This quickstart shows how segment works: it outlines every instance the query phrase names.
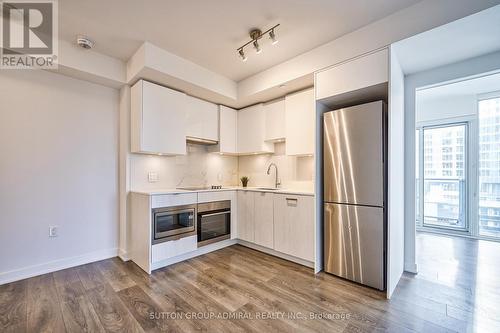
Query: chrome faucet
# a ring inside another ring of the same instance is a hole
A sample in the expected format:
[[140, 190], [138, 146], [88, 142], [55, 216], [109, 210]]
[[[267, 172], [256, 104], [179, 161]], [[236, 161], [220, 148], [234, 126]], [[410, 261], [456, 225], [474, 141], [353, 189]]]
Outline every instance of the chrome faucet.
[[275, 188], [278, 188], [281, 184], [281, 183], [278, 178], [278, 168], [276, 164], [275, 163], [271, 163], [268, 168], [267, 170], [267, 174], [270, 175], [270, 171], [272, 166], [274, 166], [276, 171], [275, 178]]

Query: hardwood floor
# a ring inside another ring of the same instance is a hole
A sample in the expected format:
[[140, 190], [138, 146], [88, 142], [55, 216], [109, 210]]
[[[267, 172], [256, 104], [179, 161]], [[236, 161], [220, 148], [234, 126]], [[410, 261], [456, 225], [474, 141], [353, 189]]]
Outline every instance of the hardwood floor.
[[385, 300], [385, 294], [323, 273], [316, 275], [308, 268], [237, 245], [155, 271], [150, 277], [134, 264], [114, 258], [0, 286], [0, 332], [154, 332], [158, 331], [187, 332], [203, 331], [214, 332], [386, 332], [500, 331], [500, 321], [497, 317], [500, 300], [499, 262], [500, 256], [500, 244], [424, 234], [418, 234], [420, 275], [404, 274], [391, 301]]

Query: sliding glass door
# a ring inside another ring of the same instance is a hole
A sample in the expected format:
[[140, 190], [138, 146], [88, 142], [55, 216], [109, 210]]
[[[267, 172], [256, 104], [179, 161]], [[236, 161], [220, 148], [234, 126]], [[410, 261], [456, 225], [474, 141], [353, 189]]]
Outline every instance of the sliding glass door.
[[452, 229], [463, 231], [468, 231], [468, 225], [466, 217], [467, 203], [466, 195], [467, 187], [467, 162], [467, 123], [461, 123], [438, 126], [423, 127], [417, 132], [419, 135], [418, 146], [420, 154], [418, 171], [420, 176], [417, 180], [418, 191], [417, 200], [419, 208], [417, 216], [420, 220], [418, 225], [431, 228]]
[[500, 97], [479, 100], [478, 106], [479, 134], [479, 161], [478, 174], [479, 182], [478, 186], [479, 198], [478, 208], [479, 212], [478, 231], [480, 236], [500, 238]]

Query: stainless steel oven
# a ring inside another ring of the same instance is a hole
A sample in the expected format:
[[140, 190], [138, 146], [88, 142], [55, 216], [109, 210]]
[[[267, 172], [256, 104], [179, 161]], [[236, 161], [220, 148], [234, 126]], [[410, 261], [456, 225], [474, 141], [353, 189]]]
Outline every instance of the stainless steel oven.
[[227, 200], [228, 201], [221, 201], [198, 204], [198, 218], [197, 223], [198, 247], [219, 241], [230, 238], [231, 212], [231, 201]]
[[152, 209], [153, 232], [152, 239], [153, 244], [189, 236], [196, 235], [196, 220], [197, 216], [196, 211], [196, 205], [187, 205], [182, 206], [159, 208]]

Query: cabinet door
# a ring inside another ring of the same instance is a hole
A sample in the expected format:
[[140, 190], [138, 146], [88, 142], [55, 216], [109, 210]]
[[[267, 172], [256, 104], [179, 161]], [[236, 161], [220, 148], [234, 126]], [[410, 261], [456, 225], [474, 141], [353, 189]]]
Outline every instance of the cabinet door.
[[280, 100], [271, 102], [264, 105], [266, 123], [265, 124], [266, 131], [265, 132], [265, 141], [280, 141], [285, 139], [285, 103], [284, 98]]
[[316, 74], [316, 97], [318, 100], [351, 92], [379, 84], [388, 82], [389, 71], [388, 67], [389, 59], [388, 50], [384, 49], [377, 52], [364, 56], [331, 68], [327, 69]]
[[185, 115], [186, 95], [177, 91], [172, 90], [140, 79], [131, 89], [131, 152], [175, 155], [186, 154], [186, 119]]
[[314, 261], [314, 198], [308, 196], [282, 195], [274, 194], [274, 249], [280, 252], [299, 258], [310, 261]]
[[238, 238], [250, 242], [254, 242], [254, 193], [250, 191], [238, 191], [238, 215], [237, 224]]
[[273, 203], [273, 193], [259, 192], [254, 192], [254, 199], [255, 203], [254, 207], [254, 223], [255, 227], [254, 234], [254, 242], [259, 245], [272, 249], [274, 248], [274, 239], [273, 234], [274, 230]]
[[243, 154], [274, 152], [274, 145], [271, 143], [267, 143], [264, 141], [265, 137], [265, 115], [262, 103], [257, 105], [251, 106], [238, 111], [237, 116], [238, 120], [237, 141], [238, 153]]
[[233, 154], [237, 153], [237, 149], [236, 145], [237, 139], [237, 111], [228, 107], [224, 106], [220, 106], [219, 113], [219, 152], [224, 153]]
[[209, 140], [218, 141], [218, 105], [190, 96], [187, 96], [187, 105], [186, 110], [187, 122], [186, 137]]
[[312, 155], [314, 152], [315, 126], [315, 108], [314, 89], [310, 89], [290, 95], [287, 95], [285, 99], [285, 116], [286, 138], [286, 155]]

